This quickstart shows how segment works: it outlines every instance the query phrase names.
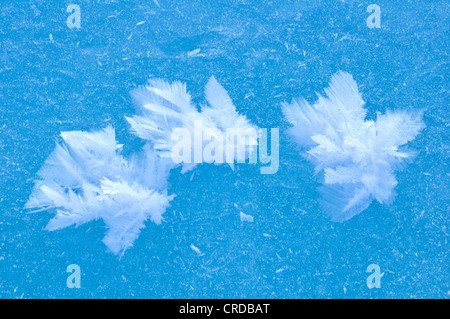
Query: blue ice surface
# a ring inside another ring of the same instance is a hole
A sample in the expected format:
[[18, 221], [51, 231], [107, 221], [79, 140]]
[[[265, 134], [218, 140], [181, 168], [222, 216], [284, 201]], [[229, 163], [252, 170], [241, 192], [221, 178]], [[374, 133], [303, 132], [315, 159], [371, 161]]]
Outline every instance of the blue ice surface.
[[[381, 29], [366, 26], [368, 1], [219, 1], [147, 1], [75, 1], [81, 7], [81, 29], [68, 29], [66, 6], [72, 2], [34, 0], [23, 2], [1, 0], [0, 13], [0, 298], [372, 298], [448, 298], [450, 293], [448, 244], [449, 210], [449, 98], [448, 94], [449, 8], [447, 1], [375, 1], [381, 7]], [[53, 149], [61, 131], [98, 129], [113, 124], [127, 153], [142, 147], [142, 141], [130, 134], [124, 115], [135, 114], [128, 91], [154, 77], [185, 81], [196, 102], [203, 102], [203, 88], [212, 74], [228, 91], [238, 110], [260, 127], [280, 127], [280, 169], [275, 175], [260, 175], [258, 165], [240, 164], [234, 172], [227, 166], [203, 165], [185, 176], [175, 170], [171, 175], [169, 192], [177, 194], [160, 226], [149, 222], [132, 248], [120, 259], [106, 250], [102, 241], [105, 230], [102, 220], [53, 232], [43, 230], [53, 214], [46, 212], [27, 214], [23, 207], [31, 192], [37, 172]], [[281, 102], [301, 96], [313, 102], [337, 70], [347, 71], [355, 77], [365, 100], [369, 119], [388, 109], [414, 110], [423, 108], [426, 128], [409, 146], [418, 151], [416, 159], [398, 174], [397, 196], [391, 206], [383, 206], [375, 202], [364, 212], [343, 223], [332, 222], [323, 214], [319, 203], [318, 180], [313, 177], [313, 167], [301, 157], [285, 133], [288, 126], [281, 113]], [[378, 263], [384, 275], [379, 289], [366, 287], [367, 266]], [[68, 264], [79, 264], [82, 273], [80, 289], [66, 287]], [[254, 217], [254, 222], [241, 222], [240, 212]]]

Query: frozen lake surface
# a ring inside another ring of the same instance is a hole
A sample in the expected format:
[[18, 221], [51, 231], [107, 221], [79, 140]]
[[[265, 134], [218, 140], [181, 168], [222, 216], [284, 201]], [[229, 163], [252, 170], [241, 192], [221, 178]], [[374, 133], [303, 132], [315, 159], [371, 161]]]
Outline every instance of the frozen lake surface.
[[[81, 28], [69, 28], [67, 6], [56, 1], [31, 0], [23, 3], [7, 0], [2, 2], [0, 12], [0, 298], [448, 298], [450, 293], [448, 243], [449, 209], [449, 98], [448, 94], [449, 6], [446, 1], [376, 1], [381, 10], [381, 28], [368, 28], [368, 4], [355, 1], [171, 1], [167, 0], [103, 1], [79, 1]], [[201, 165], [182, 175], [180, 167], [173, 169], [168, 179], [167, 192], [176, 195], [163, 215], [164, 220], [158, 225], [148, 220], [134, 244], [120, 257], [107, 250], [102, 240], [107, 230], [101, 219], [78, 226], [52, 231], [44, 229], [55, 214], [51, 211], [30, 213], [24, 207], [33, 189], [39, 170], [61, 139], [60, 132], [79, 130], [91, 131], [114, 127], [117, 140], [123, 144], [122, 155], [127, 156], [143, 148], [144, 142], [131, 132], [126, 118], [137, 114], [129, 92], [153, 77], [184, 82], [197, 106], [205, 103], [204, 89], [212, 75], [226, 89], [238, 112], [260, 128], [280, 128], [279, 170], [274, 174], [260, 174], [261, 164], [236, 164], [234, 171], [227, 165]], [[395, 198], [389, 206], [374, 201], [363, 212], [344, 222], [331, 221], [320, 204], [320, 182], [312, 164], [301, 156], [287, 133], [290, 125], [283, 115], [281, 103], [302, 97], [313, 104], [339, 69], [352, 74], [364, 99], [367, 120], [376, 120], [378, 114], [388, 110], [411, 112], [422, 110], [425, 127], [407, 147], [417, 153], [404, 169], [396, 172]], [[368, 289], [366, 268], [372, 264], [378, 264], [383, 274], [381, 288]], [[81, 289], [68, 289], [66, 268], [72, 264], [80, 265]]]

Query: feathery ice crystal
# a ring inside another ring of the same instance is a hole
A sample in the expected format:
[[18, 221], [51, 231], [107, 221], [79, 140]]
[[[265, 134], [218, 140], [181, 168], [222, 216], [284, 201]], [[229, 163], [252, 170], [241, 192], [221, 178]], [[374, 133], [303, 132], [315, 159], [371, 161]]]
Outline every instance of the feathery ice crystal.
[[420, 112], [408, 113], [404, 111], [388, 112], [384, 115], [378, 114], [376, 121], [365, 120], [366, 112], [362, 98], [356, 83], [350, 74], [343, 72], [339, 72], [332, 77], [329, 88], [325, 89], [326, 97], [319, 95], [317, 102], [311, 106], [306, 100], [294, 100], [291, 104], [283, 103], [283, 112], [287, 120], [293, 125], [288, 132], [299, 146], [306, 151], [303, 155], [315, 165], [316, 173], [324, 171], [323, 205], [334, 221], [345, 221], [366, 209], [374, 199], [385, 205], [392, 200], [394, 189], [397, 183], [394, 173], [401, 163], [411, 157], [411, 153], [399, 147], [413, 140], [424, 126]]
[[[185, 84], [177, 81], [172, 83], [159, 79], [149, 80], [148, 84], [135, 89], [131, 94], [137, 109], [140, 114], [132, 117], [126, 117], [134, 133], [142, 139], [150, 141], [161, 157], [172, 157], [179, 149], [188, 150], [188, 158], [191, 159], [191, 154], [199, 154], [195, 148], [198, 144], [195, 140], [199, 135], [200, 143], [200, 154], [206, 151], [211, 142], [220, 143], [221, 149], [225, 149], [231, 145], [231, 160], [225, 153], [221, 154], [219, 159], [210, 160], [216, 164], [227, 163], [233, 168], [234, 162], [239, 160], [239, 151], [243, 150], [241, 154], [244, 159], [250, 157], [257, 144], [258, 132], [256, 127], [249, 122], [245, 116], [238, 113], [227, 92], [212, 76], [207, 83], [205, 91], [206, 99], [209, 105], [203, 105], [200, 112], [191, 100], [191, 96], [187, 93]], [[203, 157], [199, 159], [194, 157], [194, 160], [182, 161], [182, 173], [191, 170], [199, 163], [206, 162]], [[188, 133], [188, 138], [177, 140], [174, 135], [176, 129], [181, 129]], [[227, 134], [232, 130], [235, 134]]]
[[126, 249], [130, 247], [138, 236], [147, 218], [157, 224], [161, 223], [162, 216], [173, 196], [167, 196], [166, 183], [169, 167], [167, 161], [158, 157], [153, 149], [146, 147], [138, 154], [126, 159], [120, 155], [121, 146], [116, 142], [114, 128], [108, 127], [98, 132], [73, 131], [61, 133], [64, 144], [58, 144], [41, 169], [38, 174], [40, 179], [36, 184], [31, 196], [25, 207], [38, 211], [56, 209], [56, 215], [47, 226], [47, 230], [55, 230], [64, 228], [74, 224], [79, 225], [101, 218], [105, 223], [108, 229], [103, 241], [114, 254], [123, 254]]

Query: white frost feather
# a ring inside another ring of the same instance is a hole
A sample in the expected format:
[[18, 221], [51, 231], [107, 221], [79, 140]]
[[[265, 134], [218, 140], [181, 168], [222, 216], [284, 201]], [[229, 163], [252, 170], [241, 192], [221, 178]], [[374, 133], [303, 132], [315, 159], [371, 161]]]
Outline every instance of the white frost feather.
[[172, 196], [167, 196], [166, 181], [169, 167], [165, 161], [157, 156], [155, 152], [147, 147], [140, 153], [127, 160], [120, 155], [121, 145], [117, 144], [114, 129], [109, 127], [101, 131], [88, 133], [80, 131], [64, 132], [61, 135], [64, 141], [63, 145], [58, 145], [46, 161], [43, 167], [38, 174], [40, 178], [35, 187], [25, 207], [36, 210], [49, 209], [56, 209], [56, 214], [46, 227], [49, 230], [57, 230], [73, 225], [80, 225], [96, 219], [102, 219], [107, 226], [108, 230], [103, 241], [114, 254], [123, 254], [126, 249], [130, 247], [138, 236], [147, 218], [157, 224], [161, 223], [162, 215], [168, 206]]
[[[207, 129], [211, 132], [217, 132], [225, 138], [227, 129], [240, 129], [237, 135], [247, 136], [249, 140], [238, 138], [234, 148], [234, 160], [236, 161], [236, 150], [241, 147], [245, 147], [245, 157], [248, 158], [254, 150], [257, 144], [257, 128], [248, 121], [245, 116], [239, 114], [225, 89], [217, 82], [215, 78], [211, 77], [206, 86], [205, 93], [208, 106], [203, 106], [200, 113], [196, 105], [192, 103], [190, 94], [186, 90], [185, 84], [180, 82], [169, 83], [160, 79], [152, 79], [144, 86], [139, 87], [131, 92], [132, 97], [140, 115], [127, 118], [133, 132], [141, 138], [151, 142], [161, 157], [171, 157], [171, 153], [178, 141], [172, 141], [171, 136], [174, 129], [181, 128], [188, 130], [192, 138], [197, 134], [203, 135]], [[183, 163], [183, 173], [192, 169], [198, 164], [194, 163]], [[195, 124], [199, 120], [202, 124], [203, 132], [195, 132]], [[194, 140], [187, 141], [192, 149], [191, 154], [194, 154]], [[208, 143], [202, 136], [203, 150]], [[228, 162], [233, 168], [233, 163], [229, 163], [225, 158], [220, 163]], [[226, 137], [223, 141], [225, 151]]]
[[388, 112], [383, 115], [379, 114], [376, 121], [365, 120], [366, 113], [361, 95], [358, 91], [357, 85], [350, 74], [344, 72], [340, 72], [332, 76], [329, 88], [325, 89], [326, 97], [319, 96], [318, 101], [312, 106], [304, 100], [294, 100], [291, 104], [283, 103], [283, 112], [287, 120], [293, 125], [288, 132], [302, 149], [307, 150], [303, 155], [315, 165], [316, 173], [324, 171], [323, 203], [333, 220], [342, 221], [349, 219], [367, 208], [374, 199], [383, 204], [388, 203], [392, 200], [394, 188], [397, 184], [394, 174], [395, 169], [413, 154], [399, 148], [415, 138], [424, 126], [420, 113], [394, 112]]

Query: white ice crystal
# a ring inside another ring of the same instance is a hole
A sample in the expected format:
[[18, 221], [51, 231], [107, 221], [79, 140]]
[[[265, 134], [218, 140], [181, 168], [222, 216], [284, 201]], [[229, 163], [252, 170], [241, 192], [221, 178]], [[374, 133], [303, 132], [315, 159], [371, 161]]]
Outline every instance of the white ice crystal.
[[413, 154], [400, 147], [413, 140], [424, 126], [420, 112], [391, 111], [383, 115], [378, 113], [376, 121], [365, 120], [366, 112], [362, 98], [356, 83], [350, 74], [344, 72], [340, 72], [332, 76], [329, 88], [325, 89], [326, 97], [319, 95], [316, 103], [311, 106], [306, 100], [294, 100], [291, 104], [283, 103], [283, 112], [286, 118], [293, 126], [289, 129], [289, 133], [300, 147], [305, 150], [304, 156], [315, 165], [316, 174], [323, 171], [324, 175], [324, 184], [323, 191], [325, 208], [335, 221], [345, 221], [366, 209], [374, 199], [385, 205], [392, 200], [394, 187], [398, 184], [393, 172]]
[[64, 143], [58, 144], [41, 169], [38, 174], [41, 179], [37, 181], [26, 207], [35, 210], [56, 210], [56, 214], [46, 227], [49, 230], [57, 230], [73, 225], [80, 225], [96, 219], [103, 219], [108, 229], [103, 241], [114, 254], [123, 254], [126, 249], [130, 247], [139, 235], [141, 229], [145, 227], [144, 222], [149, 219], [157, 224], [161, 223], [162, 217], [172, 197], [167, 195], [166, 182], [169, 167], [164, 159], [159, 158], [154, 151], [147, 147], [137, 154], [126, 160], [120, 153], [122, 146], [118, 144], [115, 138], [115, 131], [111, 126], [103, 130], [95, 132], [72, 131], [61, 133]]
[[[149, 80], [147, 84], [138, 88], [131, 92], [132, 97], [140, 115], [127, 118], [135, 134], [145, 140], [150, 141], [161, 157], [171, 158], [176, 147], [180, 142], [172, 138], [175, 129], [183, 129], [188, 132], [191, 138], [181, 141], [185, 149], [189, 149], [189, 153], [194, 154], [191, 161], [182, 161], [182, 173], [191, 170], [199, 163], [204, 162], [203, 157], [196, 159], [195, 138], [200, 136], [200, 150], [201, 154], [215, 143], [220, 143], [225, 151], [227, 146], [232, 145], [231, 158], [227, 157], [226, 151], [220, 154], [219, 158], [212, 160], [215, 164], [226, 163], [233, 167], [234, 162], [239, 159], [239, 150], [244, 150], [244, 159], [249, 158], [257, 144], [257, 128], [248, 121], [245, 116], [238, 114], [226, 90], [217, 82], [215, 78], [211, 77], [206, 86], [205, 93], [208, 105], [202, 106], [201, 113], [193, 103], [184, 83], [178, 82], [169, 83], [160, 79]], [[226, 133], [231, 129], [235, 129], [236, 136]], [[204, 136], [207, 131], [208, 137]]]
[[242, 212], [240, 212], [240, 218], [241, 222], [250, 222], [250, 223], [254, 221], [254, 217], [250, 215], [246, 214]]

